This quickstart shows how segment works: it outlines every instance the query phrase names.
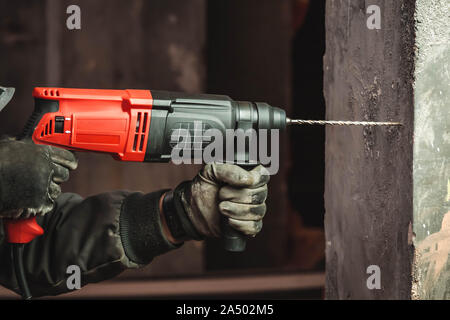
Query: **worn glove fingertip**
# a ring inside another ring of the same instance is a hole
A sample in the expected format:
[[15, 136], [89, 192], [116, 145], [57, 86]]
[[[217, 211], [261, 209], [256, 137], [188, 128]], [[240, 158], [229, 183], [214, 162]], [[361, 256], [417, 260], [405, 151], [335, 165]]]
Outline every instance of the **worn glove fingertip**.
[[235, 229], [243, 233], [248, 236], [254, 236], [259, 233], [262, 229], [263, 224], [262, 220], [254, 221], [247, 221], [237, 220], [229, 217], [228, 221], [229, 225]]
[[258, 187], [268, 183], [270, 180], [270, 174], [268, 170], [262, 165], [258, 165], [258, 166], [251, 170], [250, 172], [253, 178], [253, 185], [254, 187]]
[[64, 166], [71, 170], [75, 170], [77, 168], [78, 164], [78, 160], [75, 154], [71, 151], [56, 147], [51, 146], [49, 149], [50, 151], [50, 156], [52, 161], [56, 163]]

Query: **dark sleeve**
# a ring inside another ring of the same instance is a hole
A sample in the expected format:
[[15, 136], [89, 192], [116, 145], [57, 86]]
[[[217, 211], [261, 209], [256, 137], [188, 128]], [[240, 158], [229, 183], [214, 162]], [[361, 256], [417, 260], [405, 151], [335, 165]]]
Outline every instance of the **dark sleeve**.
[[[58, 198], [54, 211], [36, 220], [44, 229], [46, 233], [25, 246], [24, 261], [28, 282], [33, 296], [54, 295], [68, 292], [66, 281], [70, 274], [66, 273], [69, 266], [74, 265], [79, 266], [81, 273], [81, 285], [112, 278], [128, 268], [137, 268], [148, 263], [156, 256], [178, 247], [170, 243], [163, 234], [158, 203], [163, 191], [147, 194], [118, 191], [93, 196], [85, 199], [75, 194], [63, 194]], [[2, 224], [0, 230], [0, 284], [17, 292], [19, 291], [15, 278], [10, 256], [9, 246], [5, 241]]]

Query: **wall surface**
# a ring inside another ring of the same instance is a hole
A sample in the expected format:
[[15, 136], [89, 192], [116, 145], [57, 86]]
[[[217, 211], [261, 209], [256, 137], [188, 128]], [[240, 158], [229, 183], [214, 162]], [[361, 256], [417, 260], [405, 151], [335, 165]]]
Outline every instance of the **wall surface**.
[[[325, 216], [327, 266], [326, 295], [327, 299], [409, 299], [411, 292], [412, 236], [412, 201], [413, 193], [412, 182], [413, 146], [412, 142], [413, 116], [414, 18], [414, 0], [375, 0], [370, 2], [381, 8], [381, 29], [369, 30], [366, 25], [369, 16], [366, 12], [367, 1], [328, 0], [326, 8], [326, 53], [324, 59], [324, 88], [327, 110], [326, 119], [349, 120], [397, 121], [402, 123], [402, 127], [327, 127], [326, 132]], [[367, 285], [369, 266], [379, 266], [380, 288], [370, 289]]]
[[450, 104], [450, 2], [445, 0], [417, 0], [416, 7], [417, 33], [416, 31], [417, 62], [415, 72], [415, 84], [414, 88], [415, 106], [414, 145], [414, 226], [416, 254], [415, 269], [415, 280], [413, 288], [413, 298], [420, 299], [450, 299]]

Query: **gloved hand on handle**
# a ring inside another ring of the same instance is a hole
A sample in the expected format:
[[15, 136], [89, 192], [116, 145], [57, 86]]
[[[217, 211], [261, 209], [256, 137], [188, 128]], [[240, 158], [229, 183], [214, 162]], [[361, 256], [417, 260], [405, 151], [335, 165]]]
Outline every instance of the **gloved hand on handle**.
[[27, 218], [37, 215], [43, 215], [49, 212], [53, 209], [55, 201], [61, 193], [61, 189], [60, 184], [68, 180], [69, 176], [69, 170], [74, 170], [77, 166], [77, 161], [72, 152], [65, 150], [49, 146], [36, 145], [30, 140], [17, 140], [13, 138], [0, 139], [0, 218]]
[[[193, 180], [182, 184], [175, 189], [174, 194], [175, 202], [179, 201], [178, 213], [188, 239], [201, 239], [205, 237], [221, 237], [221, 219], [224, 215], [232, 227], [248, 236], [254, 236], [261, 231], [263, 218], [266, 211], [265, 201], [268, 191], [267, 184], [270, 178], [268, 171], [260, 165], [248, 171], [238, 165], [213, 163], [205, 165]], [[179, 211], [184, 211], [182, 215]], [[182, 216], [187, 216], [187, 220]], [[168, 228], [171, 229], [171, 223]]]

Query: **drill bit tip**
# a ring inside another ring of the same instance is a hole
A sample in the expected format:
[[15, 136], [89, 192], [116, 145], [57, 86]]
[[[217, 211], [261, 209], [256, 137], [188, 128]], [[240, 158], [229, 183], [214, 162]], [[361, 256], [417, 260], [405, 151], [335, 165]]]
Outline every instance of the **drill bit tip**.
[[362, 126], [399, 126], [403, 124], [397, 122], [387, 122], [365, 121], [352, 121], [330, 120], [308, 120], [294, 119], [286, 118], [287, 125], [293, 125], [291, 124], [300, 125], [330, 125], [349, 126], [353, 125]]

